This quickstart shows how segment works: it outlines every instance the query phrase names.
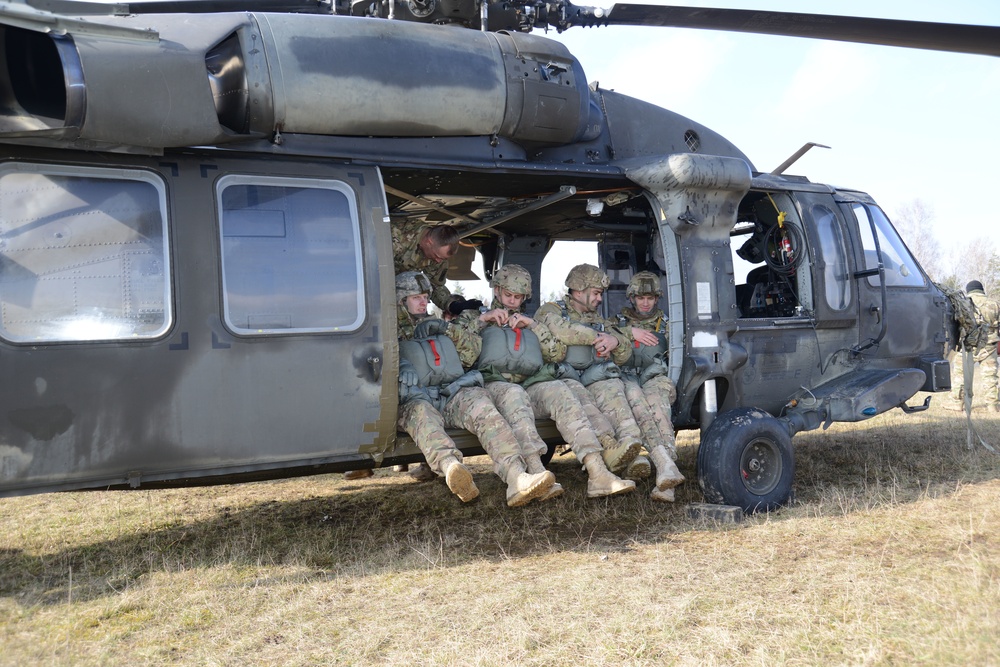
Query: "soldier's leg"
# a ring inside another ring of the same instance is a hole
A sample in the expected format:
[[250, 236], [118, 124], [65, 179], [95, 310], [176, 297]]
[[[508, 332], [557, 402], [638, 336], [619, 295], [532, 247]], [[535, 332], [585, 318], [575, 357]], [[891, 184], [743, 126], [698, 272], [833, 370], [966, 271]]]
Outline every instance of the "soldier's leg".
[[582, 383], [576, 380], [565, 379], [560, 381], [566, 386], [581, 405], [600, 443], [606, 448], [612, 448], [618, 445], [613, 426], [597, 405], [593, 397]]
[[618, 447], [604, 450], [604, 461], [613, 472], [623, 469], [638, 455], [642, 445], [640, 429], [633, 416], [627, 400], [622, 382], [618, 379], [608, 379], [593, 383], [587, 387], [601, 411], [606, 415], [614, 427], [618, 440]]
[[655, 420], [663, 437], [663, 443], [672, 459], [676, 460], [676, 449], [674, 428], [672, 422], [672, 410], [671, 406], [676, 397], [676, 390], [672, 381], [665, 376], [658, 376], [648, 380], [642, 388]]
[[626, 376], [622, 378], [625, 395], [633, 416], [638, 426], [647, 449], [662, 443], [664, 438], [654, 417], [650, 405], [647, 401], [643, 389], [635, 378]]
[[546, 453], [547, 446], [538, 434], [535, 424], [535, 415], [533, 411], [532, 401], [525, 389], [519, 385], [507, 382], [498, 381], [487, 383], [485, 388], [489, 394], [494, 405], [510, 426], [519, 444], [522, 457], [526, 459], [530, 455], [540, 456]]
[[464, 457], [446, 431], [444, 416], [426, 400], [411, 400], [399, 406], [398, 428], [409, 434], [423, 454], [431, 470], [438, 474], [443, 474], [442, 463], [447, 457], [453, 457], [461, 463]]
[[397, 424], [399, 428], [409, 434], [424, 455], [428, 465], [433, 472], [443, 475], [450, 490], [464, 502], [468, 502], [478, 496], [479, 492], [468, 469], [462, 463], [463, 455], [445, 431], [445, 421], [443, 415], [426, 400], [410, 400], [400, 406]]
[[468, 387], [462, 389], [448, 401], [443, 412], [447, 425], [464, 428], [476, 435], [483, 447], [493, 460], [495, 473], [507, 482], [507, 505], [519, 506], [545, 494], [556, 480], [550, 472], [531, 474], [526, 471], [526, 464], [520, 453], [520, 447], [509, 425], [493, 404], [488, 392], [482, 387]]
[[997, 345], [993, 343], [988, 345], [978, 353], [977, 360], [980, 364], [983, 389], [983, 396], [986, 408], [992, 411], [997, 411], [1000, 406], [1000, 396], [998, 396], [998, 364]]
[[651, 495], [654, 500], [672, 502], [674, 494], [665, 492], [683, 482], [685, 478], [675, 464], [677, 455], [673, 425], [670, 419], [672, 402], [677, 395], [673, 382], [665, 376], [658, 376], [648, 380], [642, 388], [653, 413], [657, 418], [663, 438], [660, 446], [650, 450], [650, 457], [656, 470], [656, 487]]
[[964, 351], [959, 351], [955, 353], [952, 368], [952, 388], [950, 394], [951, 399], [956, 402], [961, 402], [964, 396], [963, 385], [963, 379], [964, 375], [963, 368], [963, 361]]
[[536, 415], [540, 418], [549, 418], [554, 421], [561, 435], [568, 444], [578, 460], [582, 461], [585, 456], [592, 452], [600, 452], [602, 448], [584, 408], [576, 398], [570, 388], [560, 381], [535, 383], [526, 389]]

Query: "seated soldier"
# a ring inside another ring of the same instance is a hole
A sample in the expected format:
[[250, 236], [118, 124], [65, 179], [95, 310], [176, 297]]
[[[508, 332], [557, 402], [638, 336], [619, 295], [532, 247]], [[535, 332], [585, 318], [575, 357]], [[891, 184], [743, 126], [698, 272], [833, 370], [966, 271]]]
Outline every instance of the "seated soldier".
[[649, 454], [656, 469], [656, 484], [651, 496], [655, 500], [670, 502], [674, 500], [674, 488], [685, 480], [676, 466], [676, 449], [673, 426], [671, 422], [671, 405], [676, 396], [675, 384], [668, 378], [666, 362], [668, 323], [663, 312], [657, 305], [662, 293], [659, 277], [650, 272], [639, 272], [632, 277], [626, 291], [626, 297], [632, 305], [623, 309], [619, 316], [620, 327], [632, 340], [632, 356], [622, 369], [628, 399], [643, 433]]
[[400, 340], [400, 406], [398, 426], [411, 436], [424, 455], [431, 470], [444, 475], [449, 488], [465, 502], [477, 497], [478, 491], [467, 468], [462, 463], [462, 454], [445, 430], [445, 426], [463, 428], [474, 433], [494, 462], [494, 470], [507, 484], [507, 506], [520, 506], [546, 494], [555, 482], [554, 474], [547, 471], [528, 473], [516, 438], [509, 425], [497, 410], [482, 384], [482, 375], [476, 371], [465, 373], [453, 343], [444, 333], [448, 327], [447, 322], [427, 316], [427, 308], [431, 284], [421, 272], [404, 272], [396, 276], [396, 293], [398, 308], [398, 336]]
[[618, 442], [616, 447], [605, 447], [603, 455], [608, 468], [613, 472], [623, 470], [636, 458], [642, 446], [641, 434], [626, 397], [620, 369], [616, 363], [624, 363], [631, 355], [630, 340], [612, 321], [604, 319], [597, 311], [609, 282], [607, 275], [597, 267], [583, 263], [571, 269], [566, 279], [567, 294], [565, 300], [545, 304], [536, 313], [534, 319], [546, 327], [557, 343], [546, 351], [546, 361], [563, 362], [579, 373], [579, 380], [564, 378], [564, 382], [574, 386], [577, 393], [588, 392], [613, 426]]
[[[551, 418], [574, 453], [588, 471], [587, 495], [591, 498], [627, 493], [636, 488], [633, 482], [622, 480], [608, 470], [602, 456], [603, 449], [583, 407], [566, 385], [557, 379], [552, 364], [544, 365], [542, 350], [559, 346], [546, 327], [523, 313], [524, 303], [531, 293], [531, 277], [527, 270], [518, 265], [507, 264], [494, 273], [492, 284], [494, 298], [490, 310], [483, 312], [469, 310], [452, 323], [458, 334], [453, 337], [460, 352], [468, 350], [469, 358], [483, 374], [487, 388], [501, 412], [508, 419], [522, 443], [531, 443], [531, 455], [525, 456], [530, 473], [545, 470], [539, 456], [548, 449], [536, 431], [534, 417]], [[546, 497], [553, 497], [562, 491], [557, 483]]]

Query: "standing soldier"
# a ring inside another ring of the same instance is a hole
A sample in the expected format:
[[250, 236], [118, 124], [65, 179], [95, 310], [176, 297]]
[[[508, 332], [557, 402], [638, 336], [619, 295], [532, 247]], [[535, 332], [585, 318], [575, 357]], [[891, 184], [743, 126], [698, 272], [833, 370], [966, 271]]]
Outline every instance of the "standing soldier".
[[[631, 277], [625, 296], [632, 305], [623, 309], [618, 318], [622, 328], [632, 341], [632, 356], [623, 369], [623, 378], [627, 396], [643, 432], [649, 453], [657, 472], [657, 483], [652, 493], [652, 499], [669, 502], [674, 500], [674, 488], [685, 480], [676, 466], [676, 449], [673, 426], [671, 420], [671, 406], [676, 396], [675, 384], [668, 377], [666, 364], [668, 323], [664, 313], [657, 305], [662, 293], [659, 277], [646, 270]], [[649, 417], [641, 418], [647, 405], [649, 409]]]
[[[602, 455], [602, 447], [582, 406], [568, 386], [556, 378], [551, 364], [544, 367], [543, 350], [559, 349], [560, 345], [545, 326], [523, 313], [524, 304], [531, 293], [531, 275], [520, 265], [508, 264], [497, 270], [492, 279], [493, 301], [489, 311], [467, 311], [452, 324], [460, 334], [453, 338], [461, 353], [464, 348], [484, 376], [486, 387], [497, 406], [511, 424], [523, 445], [530, 441], [536, 454], [526, 458], [529, 473], [544, 470], [539, 456], [548, 449], [537, 433], [533, 418], [551, 418], [574, 453], [588, 471], [587, 496], [593, 498], [631, 492], [635, 487], [634, 482], [623, 480], [608, 471]], [[548, 498], [561, 493], [562, 486], [555, 484]]]
[[431, 285], [421, 272], [405, 272], [396, 276], [396, 293], [398, 308], [398, 336], [400, 340], [400, 409], [398, 425], [412, 437], [425, 456], [432, 471], [445, 475], [449, 488], [466, 503], [479, 494], [470, 473], [461, 463], [462, 454], [444, 430], [445, 426], [463, 428], [476, 434], [483, 447], [493, 460], [495, 473], [507, 483], [507, 506], [520, 506], [546, 494], [556, 479], [551, 472], [528, 473], [519, 444], [509, 425], [499, 413], [482, 385], [482, 375], [476, 371], [465, 373], [453, 342], [444, 333], [449, 325], [442, 320], [428, 317], [427, 307]]
[[[636, 458], [642, 446], [641, 433], [628, 403], [617, 363], [625, 363], [631, 355], [630, 340], [613, 321], [603, 319], [597, 311], [609, 282], [607, 275], [597, 267], [586, 263], [572, 268], [566, 279], [567, 294], [564, 301], [546, 303], [536, 313], [534, 319], [546, 326], [559, 345], [547, 351], [546, 361], [564, 362], [580, 372], [580, 382], [594, 399], [597, 405], [613, 426], [618, 440], [618, 446], [604, 449], [604, 459], [611, 472], [623, 470]], [[568, 383], [577, 382], [570, 379], [563, 379]]]
[[430, 294], [431, 301], [444, 313], [459, 315], [463, 310], [479, 308], [483, 305], [478, 299], [466, 300], [459, 295], [452, 295], [445, 285], [449, 261], [458, 249], [460, 239], [458, 233], [454, 227], [446, 225], [427, 225], [423, 221], [415, 220], [392, 224], [392, 235], [395, 273], [399, 274], [408, 271], [421, 271], [429, 280], [432, 287]]
[[[978, 349], [973, 354], [974, 361], [979, 363], [982, 371], [984, 397], [987, 410], [995, 413], [1000, 412], [1000, 398], [998, 390], [998, 342], [1000, 338], [998, 331], [998, 320], [1000, 320], [1000, 304], [997, 300], [986, 295], [982, 283], [976, 279], [967, 284], [966, 293], [975, 306], [977, 319], [987, 327], [989, 333], [986, 344]], [[957, 405], [955, 409], [962, 409], [961, 404], [964, 392], [962, 378], [964, 373], [962, 356], [960, 352], [956, 358], [953, 386], [951, 396]]]

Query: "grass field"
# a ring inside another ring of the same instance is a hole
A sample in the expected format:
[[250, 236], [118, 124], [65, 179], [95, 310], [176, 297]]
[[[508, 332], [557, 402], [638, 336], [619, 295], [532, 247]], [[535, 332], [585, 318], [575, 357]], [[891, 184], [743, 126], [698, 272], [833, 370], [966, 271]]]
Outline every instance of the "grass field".
[[[357, 483], [335, 476], [188, 490], [64, 493], [0, 500], [0, 665], [353, 665], [1000, 665], [1000, 456], [966, 444], [964, 416], [936, 408], [908, 416], [897, 410], [860, 425], [841, 425], [796, 436], [795, 503], [780, 512], [747, 518], [738, 525], [717, 525], [687, 517], [687, 504], [702, 501], [694, 471], [698, 433], [681, 433], [679, 466], [689, 478], [674, 505], [654, 505], [645, 494], [585, 501], [585, 478], [571, 455], [555, 457], [552, 467], [568, 492], [559, 500], [512, 510], [503, 503], [503, 488], [484, 458], [473, 459], [481, 500], [463, 506], [440, 481], [421, 484], [387, 470]], [[987, 441], [1000, 448], [1000, 417], [975, 412], [976, 422]]]

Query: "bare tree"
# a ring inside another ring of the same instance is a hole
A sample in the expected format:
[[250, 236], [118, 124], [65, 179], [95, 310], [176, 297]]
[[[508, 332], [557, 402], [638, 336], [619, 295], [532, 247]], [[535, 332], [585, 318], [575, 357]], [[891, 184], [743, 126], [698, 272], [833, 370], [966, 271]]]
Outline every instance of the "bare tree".
[[911, 252], [932, 280], [940, 282], [946, 278], [940, 245], [934, 234], [933, 227], [935, 216], [932, 206], [919, 199], [915, 199], [896, 210], [893, 217], [893, 223]]
[[954, 270], [959, 280], [959, 284], [963, 289], [968, 281], [977, 280], [982, 283], [987, 294], [994, 296], [1000, 293], [1000, 256], [997, 252], [994, 242], [990, 237], [978, 237], [961, 246], [953, 260]]

